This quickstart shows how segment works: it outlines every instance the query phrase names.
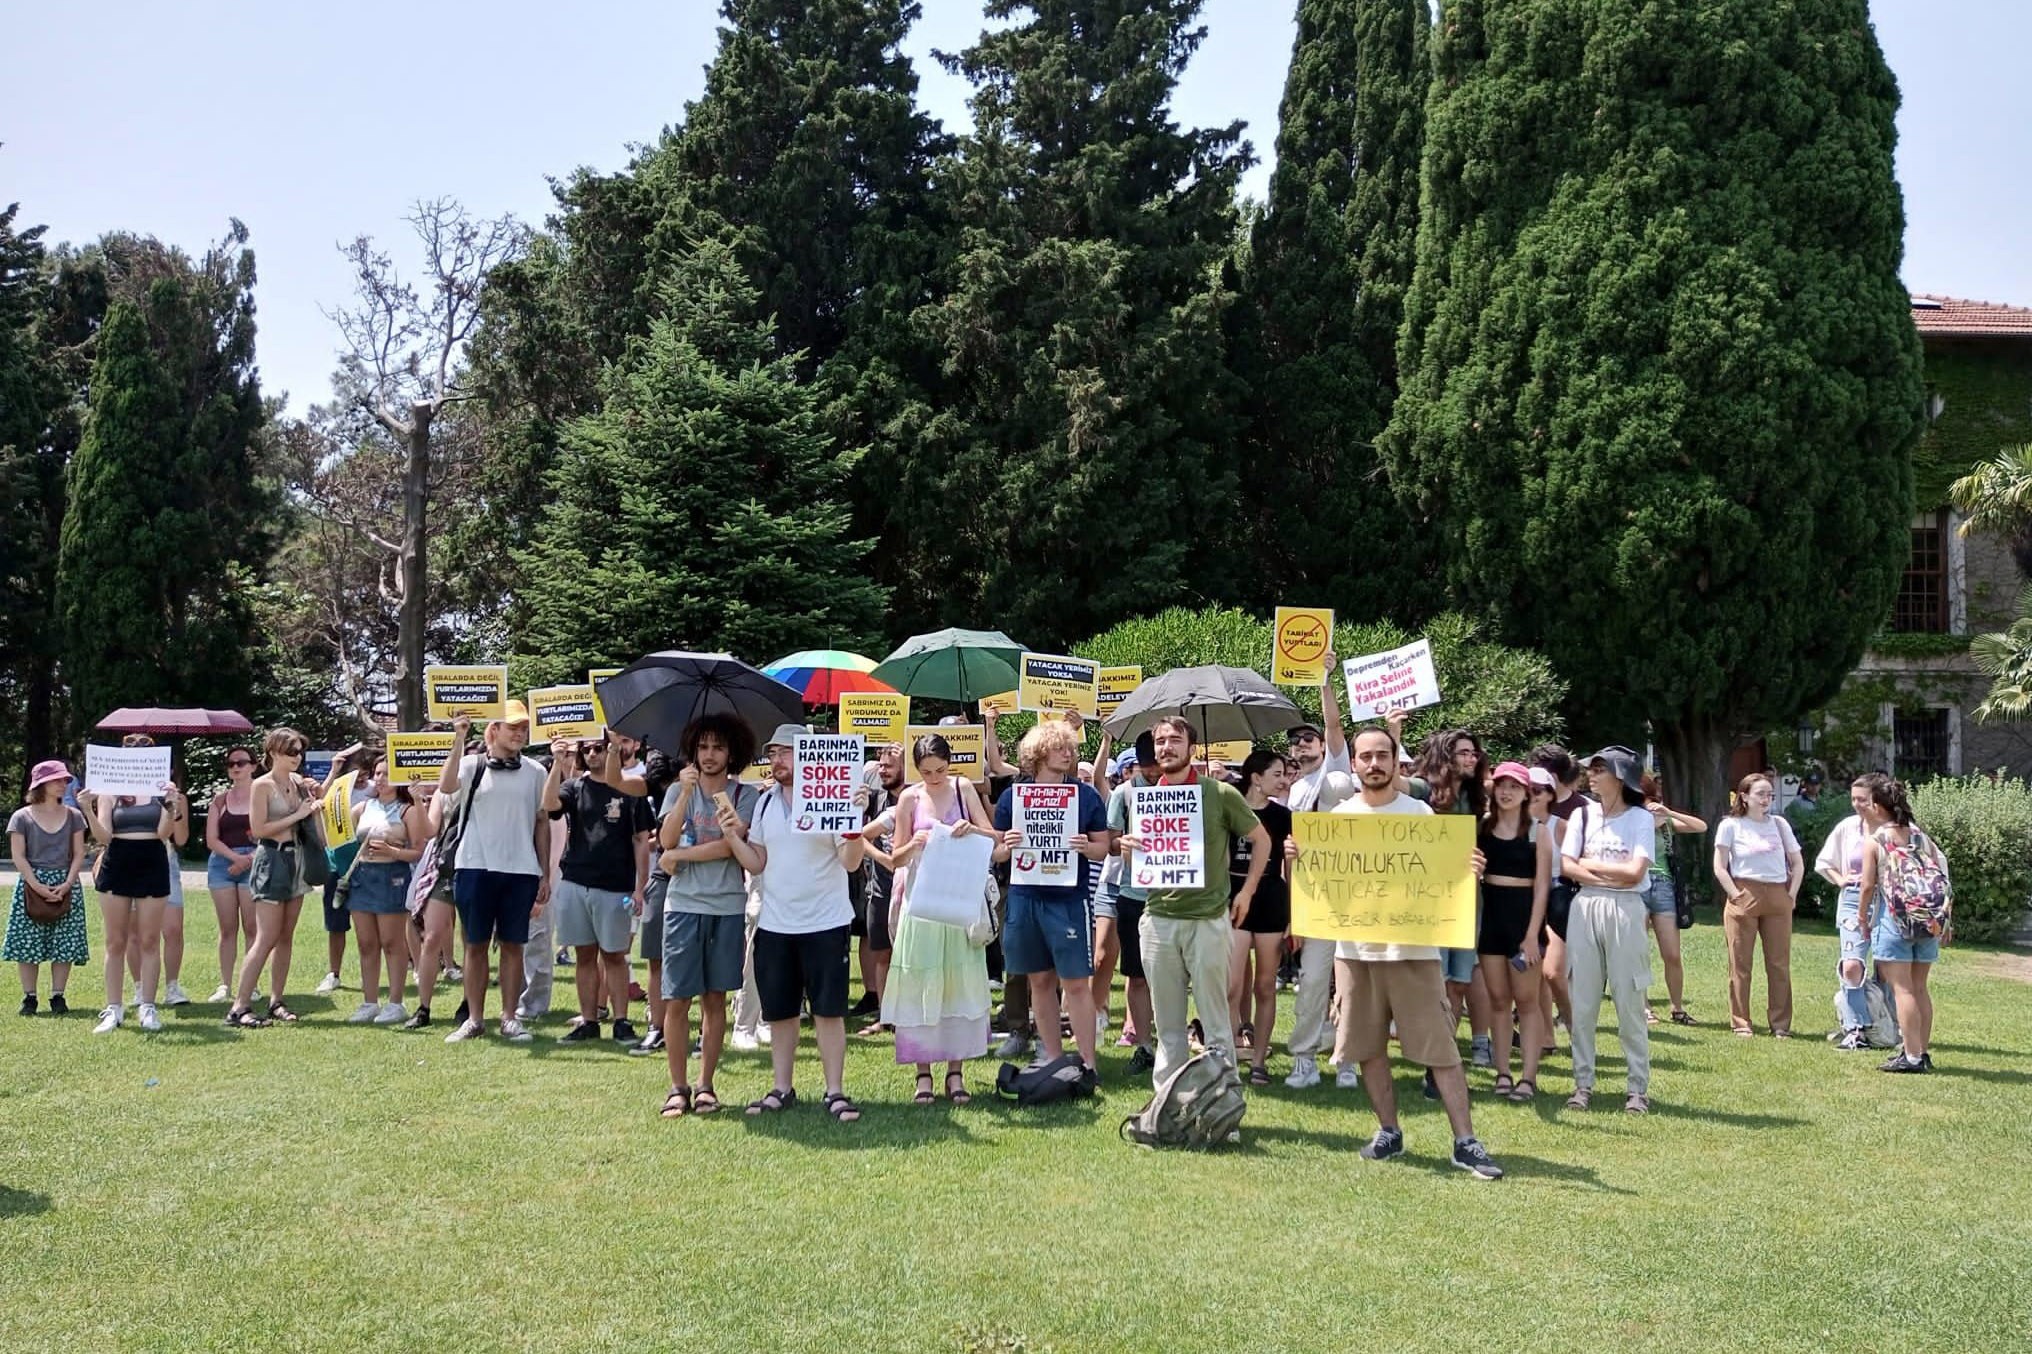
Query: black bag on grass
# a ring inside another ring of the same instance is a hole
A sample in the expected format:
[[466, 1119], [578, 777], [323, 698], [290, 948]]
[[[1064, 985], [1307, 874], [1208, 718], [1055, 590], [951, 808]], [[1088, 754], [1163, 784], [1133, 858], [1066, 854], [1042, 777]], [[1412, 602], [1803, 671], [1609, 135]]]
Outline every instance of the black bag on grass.
[[1006, 1062], [1001, 1065], [996, 1078], [996, 1092], [1003, 1098], [1014, 1099], [1019, 1106], [1044, 1105], [1091, 1095], [1091, 1088], [1084, 1082], [1084, 1069], [1077, 1055], [1067, 1054], [1049, 1063], [1025, 1068]]

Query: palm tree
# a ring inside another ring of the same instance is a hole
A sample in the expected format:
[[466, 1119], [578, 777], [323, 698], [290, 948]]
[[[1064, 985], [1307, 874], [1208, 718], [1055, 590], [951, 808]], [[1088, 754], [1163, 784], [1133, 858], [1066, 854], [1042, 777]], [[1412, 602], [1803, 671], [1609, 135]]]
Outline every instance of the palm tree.
[[1992, 679], [1991, 691], [1972, 713], [1977, 722], [2021, 720], [2032, 716], [2032, 583], [2020, 592], [2014, 617], [2008, 629], [2001, 633], [1983, 634], [1972, 638], [1970, 653], [1979, 670]]
[[1964, 538], [1974, 531], [1991, 531], [2005, 538], [2021, 573], [2032, 577], [2032, 443], [2002, 450], [1954, 482], [1949, 491], [1950, 502], [1964, 516], [1958, 531]]

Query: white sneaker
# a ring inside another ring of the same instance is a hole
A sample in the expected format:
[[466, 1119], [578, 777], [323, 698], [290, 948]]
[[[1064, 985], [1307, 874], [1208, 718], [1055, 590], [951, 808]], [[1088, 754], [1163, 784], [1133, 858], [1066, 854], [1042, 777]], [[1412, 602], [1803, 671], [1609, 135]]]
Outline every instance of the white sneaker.
[[123, 1022], [124, 1008], [116, 1003], [103, 1008], [100, 1019], [93, 1029], [93, 1034], [104, 1034], [119, 1028]]
[[1305, 1089], [1317, 1086], [1322, 1080], [1315, 1055], [1303, 1054], [1294, 1056], [1292, 1071], [1285, 1080], [1287, 1087], [1294, 1089]]
[[191, 999], [178, 982], [172, 981], [166, 984], [163, 1005], [175, 1007], [191, 1004]]
[[399, 1024], [407, 1018], [407, 1012], [401, 1002], [384, 1002], [378, 1008], [377, 1014], [373, 1018], [373, 1023], [380, 1025]]
[[138, 1021], [140, 1029], [146, 1032], [161, 1032], [162, 1026], [156, 1005], [149, 1003], [141, 1003], [138, 1008]]
[[756, 1051], [760, 1046], [756, 1035], [736, 1030], [730, 1037], [731, 1047], [737, 1051], [746, 1052]]
[[532, 1040], [532, 1036], [520, 1020], [513, 1018], [505, 1018], [500, 1023], [500, 1034], [506, 1041], [514, 1043], [527, 1043]]
[[763, 1024], [757, 1029], [756, 1038], [759, 1047], [771, 1047], [773, 1036], [773, 1028], [767, 1024]]
[[215, 990], [209, 999], [210, 1003], [229, 1003], [233, 997], [232, 989], [227, 984], [221, 984]]
[[314, 990], [315, 994], [322, 995], [329, 995], [338, 989], [340, 985], [340, 979], [338, 974], [334, 972], [328, 972]]
[[381, 1008], [378, 1002], [363, 1002], [347, 1019], [347, 1023], [367, 1023], [376, 1019]]
[[484, 1034], [484, 1030], [480, 1023], [469, 1018], [454, 1031], [446, 1037], [445, 1042], [449, 1043], [460, 1042], [482, 1038]]
[[1359, 1067], [1353, 1063], [1340, 1065], [1336, 1077], [1335, 1084], [1338, 1089], [1348, 1090], [1359, 1089], [1362, 1083]]

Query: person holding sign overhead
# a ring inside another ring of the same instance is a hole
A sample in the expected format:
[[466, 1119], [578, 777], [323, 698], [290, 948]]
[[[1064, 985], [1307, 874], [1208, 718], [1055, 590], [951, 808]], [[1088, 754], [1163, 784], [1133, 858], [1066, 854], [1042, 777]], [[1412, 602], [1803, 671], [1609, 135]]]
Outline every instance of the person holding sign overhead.
[[1151, 730], [1160, 773], [1156, 785], [1132, 788], [1129, 806], [1130, 831], [1122, 837], [1132, 879], [1149, 890], [1141, 927], [1141, 955], [1149, 984], [1158, 1049], [1152, 1078], [1157, 1086], [1190, 1058], [1188, 991], [1195, 996], [1206, 1048], [1234, 1066], [1235, 1056], [1227, 997], [1230, 962], [1230, 885], [1225, 875], [1234, 837], [1251, 838], [1250, 859], [1241, 887], [1233, 891], [1232, 903], [1246, 912], [1267, 869], [1270, 837], [1238, 790], [1227, 783], [1191, 773], [1194, 734], [1184, 717], [1158, 717]]
[[[1403, 1155], [1406, 1149], [1398, 1118], [1388, 1045], [1393, 1026], [1404, 1057], [1429, 1069], [1454, 1135], [1451, 1163], [1482, 1180], [1500, 1179], [1503, 1173], [1474, 1134], [1467, 1086], [1444, 981], [1440, 951], [1437, 946], [1344, 940], [1336, 941], [1336, 980], [1342, 994], [1343, 1012], [1336, 1058], [1342, 1067], [1357, 1065], [1380, 1127], [1359, 1155], [1378, 1162]], [[1431, 806], [1398, 789], [1398, 741], [1389, 728], [1367, 727], [1357, 732], [1351, 749], [1360, 792], [1333, 807], [1332, 813], [1431, 815]], [[1470, 853], [1471, 868], [1478, 878], [1486, 866], [1479, 849]], [[1287, 859], [1298, 859], [1296, 836], [1286, 846]]]
[[1043, 1061], [1052, 1062], [1063, 1056], [1059, 993], [1061, 986], [1087, 1084], [1096, 1085], [1098, 1031], [1091, 979], [1094, 969], [1094, 920], [1090, 901], [1098, 862], [1110, 853], [1107, 807], [1091, 786], [1075, 780], [1080, 743], [1070, 723], [1045, 718], [1024, 735], [1017, 750], [1022, 778], [997, 800], [993, 828], [1002, 835], [993, 858], [1012, 863], [1002, 946], [1008, 973], [1026, 977]]
[[[123, 984], [130, 949], [134, 951], [140, 1029], [151, 1033], [162, 1029], [155, 1000], [161, 971], [161, 941], [172, 881], [168, 843], [176, 835], [185, 804], [174, 782], [164, 780], [156, 796], [97, 794], [92, 801], [98, 836], [107, 843], [96, 881], [106, 933], [106, 1004], [93, 1033], [107, 1033], [123, 1024], [125, 1010]], [[147, 746], [152, 742], [146, 735], [128, 735], [122, 747]]]

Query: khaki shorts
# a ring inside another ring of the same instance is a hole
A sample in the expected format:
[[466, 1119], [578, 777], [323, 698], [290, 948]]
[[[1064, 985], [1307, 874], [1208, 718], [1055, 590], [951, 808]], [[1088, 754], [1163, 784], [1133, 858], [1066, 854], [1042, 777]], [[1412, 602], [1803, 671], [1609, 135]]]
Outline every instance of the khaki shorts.
[[1462, 1063], [1440, 960], [1369, 961], [1337, 958], [1336, 971], [1343, 993], [1341, 1018], [1334, 1060], [1344, 1067], [1387, 1055], [1390, 1024], [1394, 1020], [1403, 1057], [1428, 1068], [1453, 1067]]

